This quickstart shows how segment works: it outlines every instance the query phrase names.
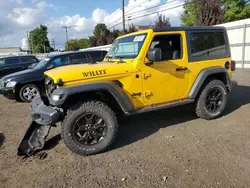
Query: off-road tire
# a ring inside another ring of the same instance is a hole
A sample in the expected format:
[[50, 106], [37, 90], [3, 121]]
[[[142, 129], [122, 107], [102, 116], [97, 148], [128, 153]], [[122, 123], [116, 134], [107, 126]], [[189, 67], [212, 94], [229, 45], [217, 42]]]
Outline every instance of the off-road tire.
[[[80, 155], [86, 155], [84, 156], [100, 153], [108, 149], [110, 146], [114, 141], [117, 135], [118, 131], [118, 122], [116, 117], [113, 111], [105, 104], [101, 102], [97, 101], [90, 101], [79, 104], [78, 104], [72, 107], [68, 110], [67, 114], [62, 123], [61, 132], [62, 139], [63, 139], [66, 146], [73, 152]], [[78, 142], [74, 140], [72, 136], [73, 126], [79, 117], [85, 113], [90, 113], [92, 112], [103, 118], [106, 123], [107, 129], [107, 131], [105, 137], [101, 142], [96, 144], [92, 146], [87, 146]]]
[[36, 85], [32, 84], [27, 84], [23, 85], [20, 89], [18, 93], [18, 97], [19, 98], [21, 99], [20, 100], [18, 98], [18, 100], [20, 101], [21, 100], [22, 103], [23, 102], [31, 102], [31, 99], [30, 101], [26, 99], [23, 95], [23, 92], [25, 88], [29, 87], [34, 88], [38, 91], [39, 95], [41, 95], [41, 91], [40, 90]]
[[[220, 116], [223, 112], [226, 106], [227, 102], [227, 95], [228, 93], [225, 85], [222, 81], [218, 80], [211, 80], [211, 81], [207, 83], [207, 84], [202, 90], [197, 100], [196, 105], [196, 115], [201, 118], [204, 119], [209, 120], [214, 119]], [[206, 104], [205, 104], [207, 93], [213, 88], [217, 88], [222, 91], [222, 95], [223, 101], [222, 99], [222, 104], [219, 109], [218, 112], [214, 113], [210, 112], [206, 109]]]

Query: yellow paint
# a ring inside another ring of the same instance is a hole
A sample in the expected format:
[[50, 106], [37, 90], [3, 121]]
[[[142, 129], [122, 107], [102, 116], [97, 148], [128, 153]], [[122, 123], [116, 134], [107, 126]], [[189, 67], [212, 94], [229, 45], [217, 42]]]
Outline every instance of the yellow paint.
[[[46, 75], [51, 77], [57, 84], [58, 78], [62, 79], [64, 86], [69, 86], [75, 84], [81, 84], [99, 81], [118, 80], [123, 84], [123, 89], [130, 98], [134, 104], [135, 108], [139, 108], [150, 105], [164, 103], [187, 98], [190, 90], [199, 73], [204, 69], [211, 67], [224, 67], [226, 61], [231, 62], [231, 58], [188, 63], [188, 57], [186, 39], [186, 35], [184, 31], [159, 32], [155, 33], [150, 29], [122, 36], [119, 38], [145, 33], [147, 33], [146, 39], [138, 56], [134, 59], [123, 59], [124, 63], [119, 63], [119, 59], [112, 59], [109, 63], [106, 57], [104, 61], [97, 64], [88, 64], [70, 65], [56, 68], [45, 72]], [[155, 35], [160, 35], [162, 34], [180, 34], [182, 38], [182, 46], [183, 52], [182, 59], [167, 61], [155, 62], [151, 65], [144, 64], [149, 61], [146, 57], [148, 50], [152, 40]], [[176, 72], [176, 67], [188, 67], [187, 71]], [[94, 72], [94, 75], [83, 76], [83, 72]], [[141, 93], [141, 96], [131, 97], [132, 93]], [[103, 70], [107, 74], [95, 74], [95, 73]], [[232, 77], [232, 73], [230, 70], [229, 73], [230, 78]]]

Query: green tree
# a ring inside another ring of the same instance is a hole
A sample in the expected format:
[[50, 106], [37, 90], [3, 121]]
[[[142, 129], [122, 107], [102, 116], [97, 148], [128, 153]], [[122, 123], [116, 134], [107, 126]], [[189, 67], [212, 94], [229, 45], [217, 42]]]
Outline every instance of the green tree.
[[84, 38], [83, 39], [79, 39], [78, 42], [79, 47], [80, 49], [84, 49], [89, 47], [89, 43], [88, 39]]
[[132, 33], [132, 32], [136, 32], [137, 31], [136, 28], [133, 23], [130, 25], [129, 25], [128, 29], [125, 29], [125, 34]]
[[115, 30], [112, 32], [108, 30], [105, 24], [97, 24], [94, 29], [93, 34], [93, 36], [90, 36], [89, 39], [89, 46], [92, 47], [103, 45], [105, 45], [109, 44], [113, 42], [115, 38], [117, 38], [120, 32], [116, 30]]
[[84, 39], [85, 38], [81, 39], [72, 39], [67, 41], [65, 45], [65, 50], [68, 51], [77, 50], [87, 48], [89, 47], [88, 43], [88, 39]]
[[109, 30], [108, 30], [106, 25], [104, 24], [99, 23], [99, 24], [96, 25], [94, 29], [94, 33], [93, 31], [94, 36], [104, 36], [108, 34], [109, 32]]
[[33, 53], [47, 53], [53, 51], [53, 49], [50, 45], [47, 35], [48, 34], [47, 29], [47, 27], [43, 25], [40, 25], [40, 27], [38, 27], [30, 32], [29, 35], [29, 45], [33, 51]]
[[[207, 23], [213, 24], [222, 23], [240, 20], [243, 19], [250, 18], [250, 0], [211, 0], [207, 1], [201, 0], [195, 1], [197, 0], [187, 0], [185, 5], [184, 6], [184, 12], [181, 18], [182, 20], [182, 25], [185, 26], [203, 25], [207, 25]], [[213, 21], [209, 21], [210, 18]]]
[[161, 14], [159, 14], [155, 22], [151, 27], [156, 28], [160, 28], [171, 27], [171, 25], [169, 21], [169, 17], [168, 19], [165, 15]]
[[196, 3], [189, 3], [193, 1], [186, 1], [186, 4], [184, 6], [184, 12], [182, 16], [181, 15], [182, 22], [182, 26], [193, 26], [197, 25], [197, 7]]
[[117, 30], [112, 30], [114, 31], [111, 31], [107, 37], [107, 43], [109, 44], [113, 43], [114, 40], [118, 37], [122, 35], [121, 31]]
[[225, 22], [237, 21], [238, 20], [250, 18], [250, 0], [222, 0], [223, 6], [224, 6], [225, 16]]

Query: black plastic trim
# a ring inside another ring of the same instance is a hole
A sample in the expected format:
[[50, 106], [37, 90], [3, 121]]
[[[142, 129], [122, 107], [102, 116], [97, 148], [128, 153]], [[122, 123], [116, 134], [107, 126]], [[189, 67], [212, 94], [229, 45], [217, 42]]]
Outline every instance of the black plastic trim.
[[100, 82], [96, 82], [83, 84], [79, 85], [75, 85], [68, 87], [64, 87], [56, 89], [52, 92], [52, 95], [57, 95], [64, 96], [63, 98], [58, 100], [59, 101], [53, 101], [50, 97], [50, 104], [56, 106], [62, 105], [71, 95], [87, 92], [92, 91], [102, 91], [102, 90], [110, 92], [117, 101], [121, 107], [121, 109], [125, 112], [129, 112], [134, 110], [134, 107], [132, 102], [125, 92], [123, 91], [121, 87], [112, 81], [104, 81]]
[[214, 26], [199, 26], [201, 27], [197, 26], [199, 27], [195, 26], [190, 26], [192, 27], [177, 27], [161, 28], [154, 28], [153, 31], [156, 32], [174, 31], [195, 31], [193, 30], [198, 31], [196, 30], [201, 31], [208, 31], [208, 30], [212, 31], [220, 29], [220, 30], [224, 30], [225, 28], [226, 27]]
[[53, 125], [60, 121], [60, 119], [62, 116], [62, 112], [56, 110], [49, 106], [46, 106], [42, 100], [41, 97], [37, 97], [33, 99], [32, 102], [31, 107], [32, 105], [32, 110], [31, 114], [32, 118], [37, 124], [42, 125]]
[[185, 99], [187, 100], [175, 101], [170, 103], [162, 104], [157, 105], [147, 106], [141, 109], [133, 111], [134, 112], [126, 113], [126, 115], [131, 115], [143, 113], [148, 112], [160, 110], [168, 108], [180, 106], [189, 104], [194, 102], [194, 99]]
[[4, 88], [0, 88], [0, 94], [2, 94], [5, 98], [13, 100], [17, 99], [16, 98], [14, 91], [13, 93], [13, 88], [9, 88], [5, 87]]
[[231, 81], [229, 77], [228, 73], [226, 69], [221, 67], [216, 67], [218, 68], [209, 68], [201, 71], [195, 81], [189, 93], [188, 98], [192, 99], [196, 98], [197, 95], [208, 76], [219, 73], [224, 73], [226, 77], [228, 83], [227, 86], [230, 92], [231, 88]]

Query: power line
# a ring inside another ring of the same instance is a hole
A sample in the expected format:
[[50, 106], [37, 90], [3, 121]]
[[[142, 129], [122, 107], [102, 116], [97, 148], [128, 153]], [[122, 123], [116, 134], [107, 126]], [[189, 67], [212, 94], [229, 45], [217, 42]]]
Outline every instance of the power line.
[[[151, 1], [153, 0], [149, 0], [139, 3], [136, 4], [132, 6], [130, 6], [131, 9], [127, 11], [126, 13], [125, 11], [125, 14], [129, 12], [135, 8], [139, 6], [137, 5], [141, 5], [142, 3], [146, 3]], [[111, 25], [117, 21], [118, 21], [123, 18], [120, 18], [116, 20], [109, 24], [110, 25]], [[131, 7], [132, 7], [133, 8], [131, 8]], [[114, 16], [114, 15], [113, 14], [113, 16]], [[111, 27], [110, 26], [110, 28], [111, 28]]]
[[159, 7], [166, 5], [171, 4], [174, 2], [174, 3], [179, 2], [178, 0], [174, 0], [170, 2], [162, 3], [162, 4], [151, 7], [148, 8], [140, 11], [135, 12], [137, 13], [132, 13], [128, 15], [126, 16], [128, 16], [140, 13], [141, 12], [146, 12], [144, 11], [148, 10]]
[[[180, 5], [179, 5], [169, 8], [161, 10], [151, 13], [139, 16], [132, 18], [129, 19], [129, 21], [132, 20], [143, 17], [151, 15], [157, 13], [164, 11], [169, 10], [183, 6], [189, 4], [197, 2], [195, 1], [191, 1], [193, 2], [184, 3]], [[116, 24], [111, 27], [114, 27], [121, 24], [123, 22], [120, 22]]]
[[[148, 8], [134, 13], [128, 14], [127, 17], [131, 17], [133, 15], [137, 14], [141, 12], [145, 12], [146, 11], [154, 8], [159, 7], [166, 5], [172, 4], [174, 2], [175, 3], [179, 1], [175, 0], [174, 1], [163, 3], [162, 4], [151, 7]], [[116, 26], [120, 24], [122, 22], [119, 22], [119, 23], [109, 27], [109, 29]], [[116, 22], [117, 21], [118, 21], [122, 18], [120, 18], [116, 20], [111, 23], [110, 25]], [[148, 2], [147, 0], [146, 2]]]

